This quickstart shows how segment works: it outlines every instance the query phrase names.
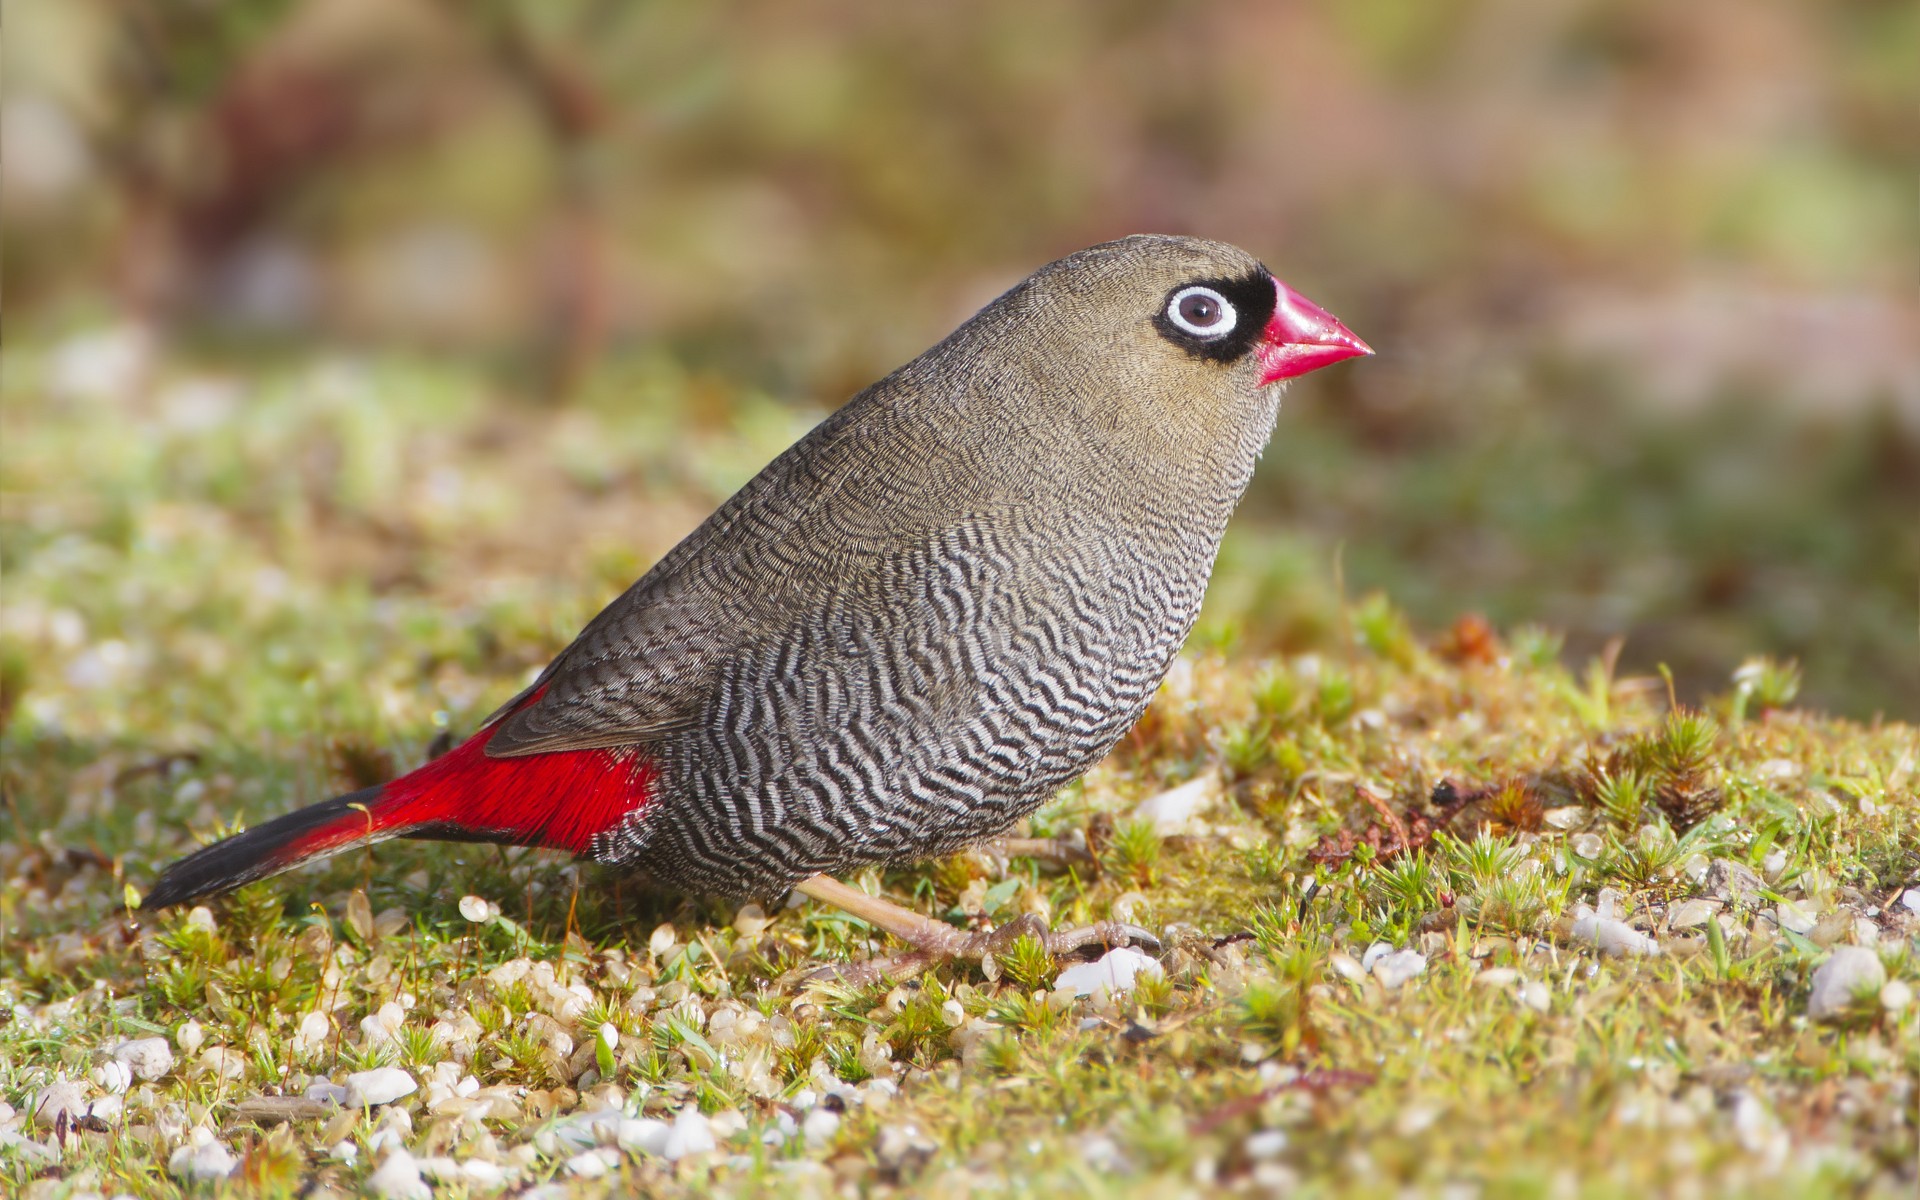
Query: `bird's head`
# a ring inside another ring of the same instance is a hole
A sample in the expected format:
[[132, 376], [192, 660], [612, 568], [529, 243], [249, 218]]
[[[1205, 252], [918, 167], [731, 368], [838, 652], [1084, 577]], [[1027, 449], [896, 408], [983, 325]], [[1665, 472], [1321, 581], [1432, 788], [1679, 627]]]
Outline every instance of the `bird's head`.
[[[1143, 424], [1195, 435], [1217, 437], [1258, 425], [1261, 442], [1271, 425], [1278, 383], [1372, 350], [1336, 319], [1277, 278], [1257, 259], [1231, 244], [1184, 237], [1137, 235], [1085, 249], [1044, 267], [982, 312], [961, 334], [984, 360], [1043, 385], [1034, 392], [1057, 398], [1071, 396], [1084, 418], [1138, 428]], [[1145, 421], [1125, 420], [1128, 411]]]

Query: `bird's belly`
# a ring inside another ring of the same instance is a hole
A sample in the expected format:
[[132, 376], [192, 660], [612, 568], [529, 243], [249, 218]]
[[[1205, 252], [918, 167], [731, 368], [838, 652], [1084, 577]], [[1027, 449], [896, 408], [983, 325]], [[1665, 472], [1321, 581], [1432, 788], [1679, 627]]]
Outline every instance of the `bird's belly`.
[[1094, 588], [1077, 577], [1071, 602], [1057, 604], [967, 578], [968, 603], [928, 621], [931, 604], [853, 629], [802, 630], [778, 651], [744, 658], [730, 666], [707, 725], [671, 746], [662, 763], [663, 792], [637, 827], [622, 831], [607, 857], [641, 866], [666, 884], [704, 892], [767, 894], [812, 873], [932, 857], [1004, 831], [1102, 758], [1145, 709], [1194, 621], [1206, 575], [1137, 565]]

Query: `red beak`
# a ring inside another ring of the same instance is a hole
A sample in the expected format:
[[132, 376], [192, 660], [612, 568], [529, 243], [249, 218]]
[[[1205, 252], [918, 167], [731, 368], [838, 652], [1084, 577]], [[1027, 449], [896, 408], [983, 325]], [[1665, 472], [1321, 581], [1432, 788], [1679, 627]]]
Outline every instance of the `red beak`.
[[1259, 348], [1263, 385], [1290, 379], [1349, 358], [1374, 354], [1373, 350], [1331, 315], [1276, 278], [1276, 305]]

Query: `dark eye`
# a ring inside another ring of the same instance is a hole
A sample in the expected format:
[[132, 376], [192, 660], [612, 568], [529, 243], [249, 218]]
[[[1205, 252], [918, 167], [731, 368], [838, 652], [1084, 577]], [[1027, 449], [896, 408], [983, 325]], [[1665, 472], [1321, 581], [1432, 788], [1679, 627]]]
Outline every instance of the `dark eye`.
[[1230, 333], [1236, 325], [1237, 315], [1233, 305], [1214, 289], [1202, 286], [1190, 286], [1175, 292], [1169, 300], [1166, 312], [1168, 319], [1181, 330], [1196, 337], [1214, 339]]

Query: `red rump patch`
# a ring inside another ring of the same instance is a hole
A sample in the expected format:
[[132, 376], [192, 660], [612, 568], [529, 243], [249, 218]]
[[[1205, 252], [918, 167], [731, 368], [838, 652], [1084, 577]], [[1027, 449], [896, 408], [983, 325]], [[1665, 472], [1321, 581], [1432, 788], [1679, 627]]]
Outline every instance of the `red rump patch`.
[[[370, 836], [402, 834], [426, 826], [438, 826], [486, 841], [588, 852], [594, 836], [612, 828], [647, 802], [656, 773], [650, 761], [631, 748], [551, 752], [508, 758], [489, 758], [484, 749], [495, 730], [485, 728], [455, 749], [384, 786], [380, 799], [364, 813], [356, 813], [297, 839], [282, 852], [287, 861], [308, 857]], [[535, 703], [544, 692], [544, 687], [522, 705]]]

